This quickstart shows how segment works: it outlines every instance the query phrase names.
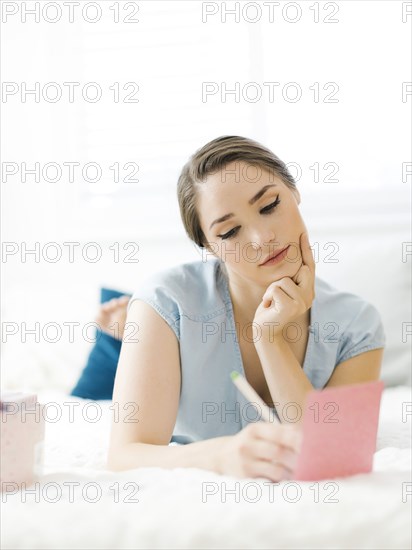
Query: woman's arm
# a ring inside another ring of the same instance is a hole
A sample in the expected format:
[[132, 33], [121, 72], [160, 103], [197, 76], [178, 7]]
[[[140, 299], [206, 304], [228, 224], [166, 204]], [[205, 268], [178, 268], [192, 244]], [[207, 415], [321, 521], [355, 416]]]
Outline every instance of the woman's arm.
[[[221, 437], [180, 446], [169, 446], [176, 420], [179, 403], [181, 379], [179, 348], [179, 343], [173, 331], [160, 315], [148, 304], [140, 300], [134, 300], [130, 306], [127, 318], [125, 335], [122, 346], [113, 390], [112, 421], [107, 466], [113, 470], [131, 469], [143, 466], [158, 466], [167, 468], [182, 467], [196, 467], [218, 471], [217, 455], [226, 437]], [[134, 328], [132, 337], [126, 336], [131, 333], [130, 328]]]
[[179, 405], [181, 376], [178, 341], [172, 329], [151, 306], [140, 300], [134, 300], [129, 307], [125, 334], [129, 334], [129, 323], [138, 328], [138, 341], [129, 342], [126, 335], [123, 340], [113, 391], [113, 418], [111, 428], [107, 465], [110, 470], [118, 471], [146, 467], [160, 467], [164, 468], [193, 467], [241, 477], [265, 477], [275, 482], [290, 476], [296, 462], [301, 443], [301, 433], [291, 426], [260, 422], [250, 424], [235, 435], [217, 437], [180, 446], [169, 446], [175, 424]]
[[[303, 414], [305, 403], [307, 396], [314, 388], [311, 382], [291, 350], [288, 344], [281, 335], [275, 335], [272, 342], [261, 341], [255, 344], [269, 389], [273, 403], [274, 403], [282, 423], [284, 422], [291, 423], [298, 427], [303, 426]], [[288, 404], [292, 405], [289, 410]]]
[[170, 469], [182, 467], [191, 467], [214, 471], [217, 473], [222, 473], [220, 465], [220, 452], [225, 441], [226, 441], [232, 436], [223, 436], [193, 443], [175, 446], [150, 444], [137, 442], [128, 443], [123, 447], [112, 449], [108, 461], [107, 465], [110, 470], [117, 471], [132, 469], [140, 467], [158, 467]]
[[379, 348], [364, 352], [343, 362], [336, 366], [333, 373], [325, 387], [339, 386], [343, 385], [370, 382], [380, 379], [381, 366], [384, 352], [384, 348]]

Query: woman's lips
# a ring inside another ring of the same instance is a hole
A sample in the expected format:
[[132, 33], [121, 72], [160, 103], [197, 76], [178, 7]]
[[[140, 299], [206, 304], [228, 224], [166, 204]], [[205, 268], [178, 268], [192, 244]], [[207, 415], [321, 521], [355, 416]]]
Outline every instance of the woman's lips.
[[274, 265], [282, 261], [286, 256], [290, 245], [287, 246], [287, 247], [280, 252], [274, 257], [262, 264], [259, 265], [263, 266], [269, 266]]

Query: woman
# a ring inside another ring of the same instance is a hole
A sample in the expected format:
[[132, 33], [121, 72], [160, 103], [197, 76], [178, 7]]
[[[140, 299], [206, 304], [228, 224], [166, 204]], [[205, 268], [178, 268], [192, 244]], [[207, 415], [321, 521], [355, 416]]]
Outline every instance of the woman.
[[[109, 304], [100, 319], [102, 323], [113, 315], [124, 319], [127, 306], [127, 322], [138, 327], [138, 343], [123, 339], [113, 394], [116, 416], [112, 424], [107, 467], [118, 470], [147, 466], [205, 468], [224, 474], [246, 477], [263, 477], [275, 481], [291, 478], [301, 443], [302, 411], [307, 393], [313, 389], [378, 379], [385, 340], [381, 319], [376, 309], [356, 295], [339, 291], [315, 275], [315, 265], [305, 225], [299, 210], [300, 194], [285, 164], [269, 150], [256, 142], [239, 136], [223, 136], [210, 142], [195, 153], [184, 167], [178, 181], [178, 198], [182, 220], [188, 236], [205, 254], [206, 258], [160, 271], [144, 283], [131, 299]], [[241, 371], [282, 423], [257, 422], [247, 401], [238, 393], [229, 376], [232, 370]]]

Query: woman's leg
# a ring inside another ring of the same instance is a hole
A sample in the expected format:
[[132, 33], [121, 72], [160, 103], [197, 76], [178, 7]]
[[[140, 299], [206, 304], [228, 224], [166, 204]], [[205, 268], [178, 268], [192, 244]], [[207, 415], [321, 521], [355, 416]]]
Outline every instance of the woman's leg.
[[123, 337], [124, 330], [127, 314], [127, 307], [130, 297], [128, 296], [122, 296], [119, 298], [114, 298], [100, 305], [100, 309], [94, 321], [99, 325], [99, 329], [117, 339], [121, 340]]

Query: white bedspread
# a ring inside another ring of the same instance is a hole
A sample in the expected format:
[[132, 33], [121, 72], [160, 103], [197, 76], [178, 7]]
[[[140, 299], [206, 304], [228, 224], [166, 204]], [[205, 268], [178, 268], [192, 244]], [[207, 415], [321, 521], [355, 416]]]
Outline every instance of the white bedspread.
[[[274, 485], [262, 478], [240, 479], [194, 468], [184, 469], [141, 468], [125, 472], [111, 472], [105, 469], [105, 464], [111, 418], [110, 401], [91, 402], [56, 391], [37, 392], [40, 403], [49, 403], [48, 419], [60, 412], [62, 416], [56, 423], [47, 422], [44, 474], [32, 489], [12, 495], [2, 494], [1, 548], [6, 549], [61, 549], [232, 548], [274, 548], [411, 549], [411, 512], [412, 494], [411, 471], [411, 434], [412, 416], [402, 416], [411, 400], [411, 387], [399, 386], [385, 389], [383, 395], [373, 473], [317, 482], [282, 482]], [[68, 402], [79, 403], [70, 417]], [[91, 422], [96, 412], [101, 412], [100, 421]], [[56, 402], [53, 414], [51, 402]]]

